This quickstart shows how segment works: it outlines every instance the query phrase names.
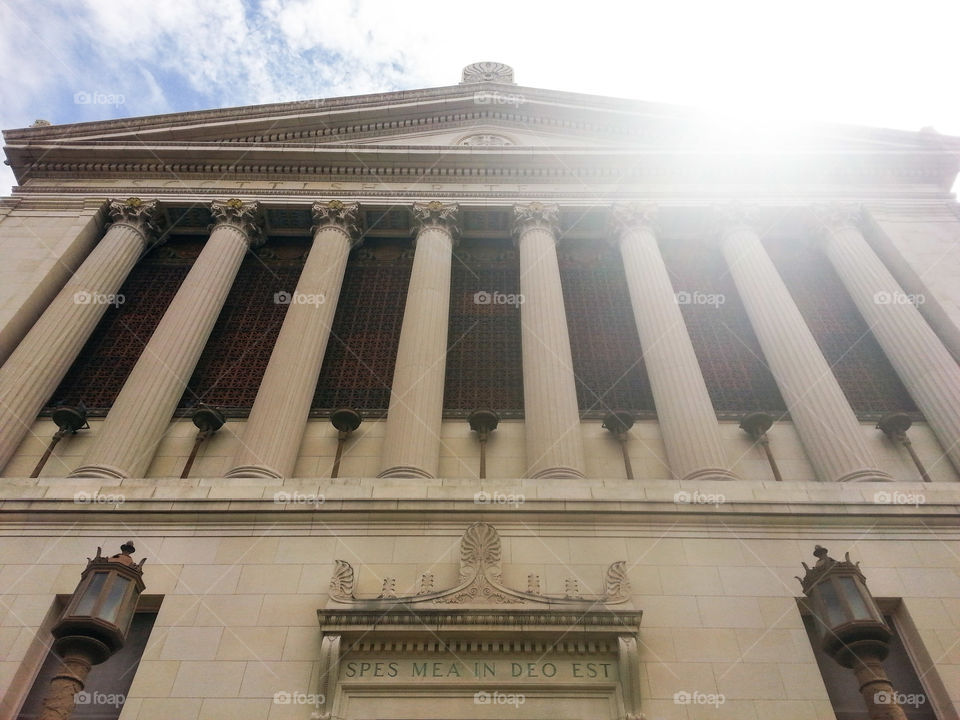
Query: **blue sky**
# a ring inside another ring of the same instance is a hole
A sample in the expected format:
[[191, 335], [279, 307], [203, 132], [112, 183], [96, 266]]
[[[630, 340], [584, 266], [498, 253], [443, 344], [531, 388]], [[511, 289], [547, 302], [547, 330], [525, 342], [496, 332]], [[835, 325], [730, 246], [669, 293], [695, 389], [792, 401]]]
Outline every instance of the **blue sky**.
[[[57, 124], [192, 110], [455, 84], [463, 64], [492, 59], [513, 65], [519, 84], [688, 105], [714, 111], [720, 117], [760, 128], [818, 120], [915, 130], [929, 125], [944, 133], [960, 135], [960, 98], [955, 30], [960, 18], [960, 3], [921, 0], [909, 3], [827, 2], [633, 2], [550, 3], [356, 0], [138, 0], [0, 0], [0, 128], [24, 127], [40, 117]], [[13, 174], [4, 166], [0, 172], [0, 194], [8, 194]]]

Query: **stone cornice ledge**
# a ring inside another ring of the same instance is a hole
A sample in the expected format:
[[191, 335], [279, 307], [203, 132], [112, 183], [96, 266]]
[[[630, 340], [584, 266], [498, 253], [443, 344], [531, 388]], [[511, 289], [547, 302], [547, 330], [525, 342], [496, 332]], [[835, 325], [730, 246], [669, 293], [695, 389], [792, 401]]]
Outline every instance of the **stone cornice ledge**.
[[318, 609], [317, 613], [323, 632], [369, 632], [375, 627], [378, 632], [403, 631], [422, 634], [426, 631], [461, 630], [499, 632], [521, 628], [529, 632], [557, 632], [560, 627], [564, 635], [581, 632], [593, 633], [634, 634], [639, 632], [642, 610], [626, 610], [592, 609], [589, 603], [584, 603], [583, 607], [573, 612], [557, 612], [544, 609], [510, 609], [497, 606], [486, 609], [460, 609], [453, 611], [398, 606], [395, 610], [364, 610]]
[[401, 521], [433, 515], [438, 521], [457, 513], [466, 517], [497, 517], [510, 522], [547, 521], [590, 523], [602, 518], [611, 523], [644, 517], [644, 521], [697, 525], [715, 522], [753, 525], [858, 524], [881, 523], [885, 526], [924, 527], [930, 523], [957, 526], [960, 515], [960, 484], [886, 483], [831, 484], [792, 482], [779, 483], [748, 481], [688, 483], [674, 480], [631, 482], [623, 480], [489, 481], [438, 479], [405, 479], [351, 478], [332, 480], [193, 479], [147, 478], [106, 480], [89, 478], [5, 479], [0, 486], [0, 515], [8, 526], [15, 523], [76, 522], [83, 524], [109, 524], [120, 520], [164, 524], [190, 520], [212, 524], [258, 521], [290, 523], [338, 523], [373, 517]]

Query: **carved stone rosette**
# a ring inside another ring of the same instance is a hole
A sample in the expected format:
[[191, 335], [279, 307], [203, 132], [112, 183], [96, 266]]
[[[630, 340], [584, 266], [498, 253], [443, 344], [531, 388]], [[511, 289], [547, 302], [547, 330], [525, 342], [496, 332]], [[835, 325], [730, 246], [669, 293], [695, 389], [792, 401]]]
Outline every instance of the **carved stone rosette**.
[[559, 207], [555, 204], [545, 204], [537, 202], [524, 205], [515, 205], [512, 232], [514, 239], [517, 240], [527, 231], [534, 228], [541, 228], [546, 230], [556, 237], [559, 231]]
[[625, 561], [614, 562], [607, 569], [604, 579], [604, 593], [597, 595], [581, 594], [578, 588], [572, 593], [568, 582], [568, 592], [562, 595], [544, 595], [534, 589], [539, 587], [539, 579], [525, 591], [505, 586], [502, 581], [501, 544], [497, 530], [489, 523], [479, 522], [471, 525], [461, 538], [459, 579], [457, 585], [443, 590], [417, 593], [409, 595], [398, 595], [382, 592], [377, 596], [362, 597], [356, 594], [354, 569], [350, 563], [335, 559], [335, 569], [330, 582], [330, 599], [337, 603], [363, 603], [366, 608], [419, 604], [483, 604], [544, 605], [567, 604], [613, 605], [627, 602], [631, 593]]
[[412, 218], [412, 228], [414, 237], [426, 228], [437, 228], [446, 231], [456, 241], [459, 236], [460, 207], [455, 203], [443, 203], [439, 201], [432, 201], [427, 203], [414, 203], [411, 210]]
[[332, 227], [343, 231], [347, 236], [352, 248], [357, 246], [361, 240], [361, 224], [362, 220], [359, 203], [345, 203], [336, 199], [324, 203], [320, 202], [314, 203], [311, 209], [314, 224], [310, 231], [315, 234], [319, 229], [326, 227]]
[[256, 247], [263, 244], [264, 240], [262, 216], [258, 202], [244, 203], [241, 199], [234, 198], [226, 201], [213, 201], [210, 206], [210, 211], [214, 221], [210, 228], [211, 232], [215, 227], [226, 226], [235, 228], [247, 237], [250, 247]]
[[143, 235], [148, 244], [153, 243], [160, 234], [160, 225], [161, 216], [157, 200], [144, 201], [138, 197], [131, 197], [123, 201], [115, 200], [109, 203], [107, 210], [111, 225], [125, 225], [135, 230]]

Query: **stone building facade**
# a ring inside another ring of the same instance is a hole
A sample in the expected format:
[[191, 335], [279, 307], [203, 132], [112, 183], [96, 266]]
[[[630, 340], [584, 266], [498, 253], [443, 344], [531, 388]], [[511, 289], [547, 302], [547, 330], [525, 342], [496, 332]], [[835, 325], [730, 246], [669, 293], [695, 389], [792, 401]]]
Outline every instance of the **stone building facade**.
[[[928, 132], [816, 126], [770, 150], [747, 134], [681, 108], [517, 86], [507, 66], [478, 62], [452, 87], [7, 131], [4, 150], [20, 184], [0, 205], [0, 665], [1, 719], [32, 718], [51, 671], [50, 629], [90, 555], [134, 539], [147, 586], [128, 649], [94, 670], [75, 717], [414, 720], [512, 718], [824, 720], [867, 717], [850, 672], [819, 657], [797, 577], [817, 543], [857, 560], [899, 643], [895, 679], [908, 718], [956, 719], [960, 694], [960, 212], [950, 190], [957, 174], [960, 140]], [[89, 426], [57, 439], [56, 409], [82, 405]], [[199, 433], [207, 407], [222, 415], [222, 428]], [[877, 429], [893, 414], [910, 427], [903, 436]]]

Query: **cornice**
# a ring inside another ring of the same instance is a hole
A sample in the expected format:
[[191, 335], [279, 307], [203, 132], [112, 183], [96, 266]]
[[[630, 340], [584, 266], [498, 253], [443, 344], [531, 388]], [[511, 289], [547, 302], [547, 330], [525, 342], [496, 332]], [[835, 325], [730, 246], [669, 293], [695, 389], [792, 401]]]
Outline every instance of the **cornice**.
[[460, 85], [332, 98], [185, 112], [133, 118], [5, 130], [4, 136], [8, 142], [19, 139], [36, 140], [86, 136], [108, 133], [128, 133], [152, 131], [211, 123], [219, 123], [301, 116], [305, 114], [332, 114], [352, 110], [371, 110], [465, 101], [472, 102], [478, 92], [501, 92], [522, 96], [525, 101], [584, 111], [604, 111], [630, 115], [699, 117], [700, 113], [688, 108], [644, 101], [551, 90], [484, 81], [464, 86]]
[[[903, 494], [926, 492], [925, 503], [909, 505], [850, 500], [733, 500], [731, 495], [716, 504], [681, 503], [671, 500], [617, 500], [527, 499], [516, 507], [501, 510], [493, 506], [474, 502], [472, 491], [462, 499], [405, 498], [336, 498], [332, 487], [327, 495], [314, 493], [311, 497], [324, 497], [323, 503], [274, 502], [273, 498], [201, 498], [127, 499], [122, 502], [77, 503], [73, 487], [68, 496], [9, 498], [0, 501], [0, 536], [21, 533], [28, 528], [109, 528], [121, 523], [132, 526], [215, 533], [226, 528], [271, 527], [280, 532], [306, 529], [324, 532], [331, 527], [362, 528], [373, 523], [417, 534], [428, 520], [439, 529], [450, 525], [462, 534], [462, 524], [478, 520], [496, 523], [503, 533], [524, 532], [533, 524], [547, 532], [593, 532], [601, 525], [605, 533], [668, 532], [688, 537], [711, 537], [718, 525], [743, 537], [761, 537], [810, 531], [828, 538], [866, 531], [892, 538], [925, 540], [936, 530], [938, 537], [960, 539], [960, 494], [933, 496], [933, 488], [912, 483], [862, 483]], [[101, 492], [87, 491], [87, 497], [122, 497], [123, 485], [103, 485]]]
[[591, 138], [600, 135], [639, 140], [647, 134], [646, 129], [636, 126], [593, 123], [500, 110], [480, 110], [468, 112], [452, 113], [409, 119], [331, 126], [306, 130], [290, 130], [282, 132], [263, 133], [225, 140], [230, 143], [247, 143], [284, 142], [311, 139], [326, 139], [355, 140], [376, 137], [407, 136], [414, 129], [417, 133], [474, 127], [479, 123], [487, 125], [493, 124], [519, 130], [552, 131], [561, 130], [567, 135], [576, 134]]
[[[683, 154], [660, 153], [657, 158], [643, 161], [643, 153], [606, 151], [571, 152], [569, 148], [507, 148], [483, 149], [484, 157], [473, 147], [423, 150], [385, 147], [382, 152], [362, 153], [354, 149], [338, 158], [318, 157], [316, 149], [300, 155], [298, 164], [279, 163], [269, 158], [257, 163], [255, 149], [233, 155], [223, 153], [222, 162], [215, 161], [220, 152], [212, 151], [205, 160], [146, 162], [138, 160], [58, 161], [52, 152], [31, 166], [20, 182], [41, 178], [141, 178], [285, 181], [351, 181], [378, 182], [423, 179], [489, 183], [516, 181], [524, 183], [602, 181], [613, 183], [652, 181], [700, 185], [709, 184], [756, 183], [840, 185], [846, 187], [859, 184], [875, 186], [877, 177], [889, 178], [889, 185], [927, 183], [947, 192], [952, 169], [941, 166], [888, 166], [881, 162], [858, 164], [840, 162], [810, 167], [795, 175], [786, 168], [753, 169], [739, 166], [742, 156], [692, 158]], [[255, 162], [237, 162], [239, 156]]]
[[568, 632], [592, 631], [617, 634], [638, 632], [643, 611], [615, 611], [583, 609], [577, 612], [559, 613], [542, 610], [507, 610], [496, 608], [482, 610], [460, 609], [456, 611], [439, 611], [419, 609], [415, 612], [404, 606], [396, 610], [354, 611], [318, 609], [317, 614], [324, 632], [369, 631], [369, 627], [376, 627], [379, 633], [391, 630], [412, 630], [419, 633], [438, 628], [445, 630], [460, 629], [496, 632], [496, 628], [511, 628], [522, 627], [528, 631], [564, 629]]

